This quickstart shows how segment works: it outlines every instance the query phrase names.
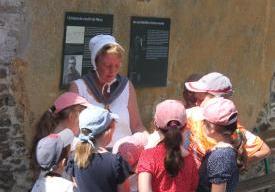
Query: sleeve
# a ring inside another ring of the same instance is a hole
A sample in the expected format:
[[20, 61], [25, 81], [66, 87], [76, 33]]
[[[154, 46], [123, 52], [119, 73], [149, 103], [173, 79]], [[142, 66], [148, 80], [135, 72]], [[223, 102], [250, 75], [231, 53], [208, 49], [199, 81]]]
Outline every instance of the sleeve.
[[151, 158], [150, 149], [146, 149], [148, 150], [144, 150], [141, 154], [138, 162], [137, 169], [137, 173], [146, 172], [151, 173], [153, 176], [154, 169], [154, 165], [153, 158]]
[[124, 182], [129, 176], [131, 173], [131, 169], [128, 163], [118, 154], [115, 155], [115, 160], [113, 166], [115, 177], [118, 184], [120, 184]]
[[253, 156], [262, 146], [263, 144], [263, 140], [259, 137], [250, 132], [251, 131], [245, 130], [244, 133], [247, 141], [245, 147], [246, 150], [249, 157]]
[[219, 184], [227, 182], [231, 177], [233, 168], [232, 167], [232, 162], [236, 161], [232, 155], [228, 155], [228, 153], [227, 152], [213, 151], [211, 155], [209, 157], [207, 164], [207, 166], [209, 181], [211, 183]]

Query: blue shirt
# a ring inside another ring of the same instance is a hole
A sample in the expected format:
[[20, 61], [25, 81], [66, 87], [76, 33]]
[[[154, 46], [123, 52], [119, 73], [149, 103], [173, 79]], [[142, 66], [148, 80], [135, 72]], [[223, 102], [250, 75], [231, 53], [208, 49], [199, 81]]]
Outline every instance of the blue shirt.
[[200, 177], [199, 186], [197, 190], [199, 192], [210, 192], [211, 190], [211, 184], [217, 184], [226, 183], [226, 192], [234, 192], [236, 189], [238, 183], [239, 177], [239, 173], [237, 163], [237, 154], [235, 150], [231, 147], [227, 147], [223, 148], [217, 148], [214, 150], [207, 153], [203, 162], [200, 168], [199, 175]]
[[109, 152], [104, 153], [95, 153], [91, 159], [89, 164], [87, 168], [78, 168], [76, 164], [74, 163], [72, 171], [72, 175], [75, 177], [79, 192], [89, 192], [93, 191], [98, 192], [116, 192], [118, 185], [122, 183], [126, 180], [130, 173], [130, 168], [127, 162], [123, 160], [121, 156], [117, 154], [115, 155]]

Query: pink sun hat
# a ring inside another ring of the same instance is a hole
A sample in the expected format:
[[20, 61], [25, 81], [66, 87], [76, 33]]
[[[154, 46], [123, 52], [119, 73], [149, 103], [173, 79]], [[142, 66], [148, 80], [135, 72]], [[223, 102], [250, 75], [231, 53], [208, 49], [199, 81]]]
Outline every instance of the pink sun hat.
[[193, 92], [206, 92], [217, 96], [227, 94], [231, 94], [233, 93], [232, 86], [230, 79], [224, 75], [220, 73], [216, 72], [212, 72], [205, 75], [197, 81], [191, 82], [186, 82], [185, 85], [186, 89]]
[[231, 100], [225, 99], [222, 97], [215, 97], [217, 98], [213, 98], [207, 101], [203, 107], [202, 112], [203, 110], [203, 115], [204, 119], [214, 124], [224, 126], [229, 125], [237, 121], [237, 116], [238, 112], [235, 105], [234, 104]]
[[182, 126], [186, 125], [187, 119], [185, 108], [182, 102], [177, 100], [165, 100], [157, 105], [155, 113], [154, 118], [155, 125], [159, 128], [165, 129], [168, 123], [173, 120], [178, 121]]
[[128, 162], [131, 167], [134, 167], [137, 163], [139, 159], [140, 155], [148, 141], [148, 133], [144, 132], [137, 132], [130, 136], [127, 136], [120, 139], [114, 144], [112, 151], [114, 154], [118, 153]]
[[54, 103], [55, 110], [54, 113], [57, 113], [68, 107], [79, 104], [87, 107], [91, 105], [86, 99], [80, 96], [76, 93], [72, 92], [66, 92], [64, 93], [58, 97]]

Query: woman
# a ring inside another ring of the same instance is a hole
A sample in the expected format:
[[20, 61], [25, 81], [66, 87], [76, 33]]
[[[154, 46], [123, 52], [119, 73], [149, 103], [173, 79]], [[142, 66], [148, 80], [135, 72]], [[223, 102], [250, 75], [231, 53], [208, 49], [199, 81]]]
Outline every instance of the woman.
[[186, 127], [187, 120], [184, 106], [181, 102], [174, 100], [165, 100], [157, 105], [154, 120], [156, 130], [160, 136], [160, 140], [156, 147], [148, 149], [142, 152], [137, 166], [138, 178], [138, 192], [161, 192], [163, 191], [168, 192], [193, 192], [196, 190], [198, 182], [198, 174], [195, 162], [191, 154], [184, 150], [182, 133]]
[[[207, 152], [204, 160], [202, 163], [199, 174], [200, 178], [199, 186], [197, 192], [231, 192], [235, 191], [238, 183], [239, 173], [238, 167], [245, 167], [246, 159], [246, 154], [242, 152], [244, 150], [239, 150], [239, 144], [234, 142], [233, 138], [233, 134], [237, 128], [237, 115], [238, 113], [235, 106], [232, 101], [221, 97], [217, 98], [214, 98], [206, 102], [203, 108], [203, 112], [205, 127], [205, 134], [209, 137], [214, 139], [218, 142], [211, 150]], [[237, 159], [239, 160], [237, 163]]]
[[114, 142], [123, 137], [139, 131], [145, 130], [141, 121], [138, 109], [135, 90], [131, 82], [125, 77], [119, 75], [119, 71], [122, 64], [124, 49], [118, 44], [113, 36], [107, 35], [97, 35], [90, 40], [89, 46], [91, 53], [91, 61], [93, 68], [90, 72], [81, 79], [72, 82], [70, 86], [70, 91], [76, 92], [86, 99], [92, 104], [109, 110], [119, 115], [120, 119], [118, 121], [116, 130], [115, 130], [113, 138], [109, 146], [113, 146]]

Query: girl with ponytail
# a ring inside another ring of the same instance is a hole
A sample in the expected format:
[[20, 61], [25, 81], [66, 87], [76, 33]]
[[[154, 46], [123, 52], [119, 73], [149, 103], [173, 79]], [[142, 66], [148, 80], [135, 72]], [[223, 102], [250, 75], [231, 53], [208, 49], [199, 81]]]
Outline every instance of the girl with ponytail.
[[52, 106], [46, 111], [44, 113], [38, 121], [35, 126], [35, 133], [32, 142], [31, 156], [33, 171], [34, 169], [34, 177], [38, 176], [37, 175], [39, 166], [37, 162], [35, 153], [38, 142], [43, 138], [51, 134], [56, 134], [62, 131], [67, 128], [71, 130], [75, 134], [73, 135], [78, 135], [79, 131], [78, 120], [79, 113], [88, 106], [90, 106], [87, 100], [75, 93], [71, 92], [65, 92], [57, 98]]
[[[209, 151], [206, 154], [205, 158], [202, 163], [199, 173], [200, 177], [198, 192], [231, 192], [235, 191], [238, 183], [239, 175], [239, 171], [246, 167], [246, 153], [243, 146], [244, 146], [245, 142], [244, 140], [236, 142], [234, 135], [236, 134], [238, 113], [236, 108], [233, 102], [227, 99], [221, 97], [208, 100], [202, 108], [205, 126], [205, 132], [206, 136], [216, 140], [217, 144]], [[239, 137], [243, 139], [246, 137]]]
[[175, 192], [179, 191], [184, 192], [192, 192], [196, 190], [198, 179], [198, 174], [194, 160], [191, 154], [184, 150], [183, 145], [184, 141], [182, 133], [187, 129], [186, 124], [187, 120], [184, 106], [180, 101], [174, 100], [165, 100], [157, 105], [154, 117], [154, 121], [156, 132], [158, 133], [160, 140], [156, 147], [144, 150], [140, 157], [137, 168], [138, 176], [138, 184], [139, 192], [160, 192], [164, 191], [169, 192]]
[[111, 142], [115, 127], [115, 123], [118, 118], [116, 114], [112, 113], [105, 109], [94, 106], [86, 109], [81, 112], [79, 118], [79, 124], [80, 130], [79, 141], [76, 146], [74, 157], [74, 159], [71, 165], [72, 175], [77, 185], [78, 191], [85, 192], [93, 191], [98, 192], [115, 192], [125, 190], [127, 185], [127, 178], [130, 174], [131, 171], [127, 162], [118, 154], [113, 154], [106, 149], [106, 146]]

